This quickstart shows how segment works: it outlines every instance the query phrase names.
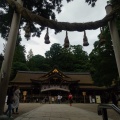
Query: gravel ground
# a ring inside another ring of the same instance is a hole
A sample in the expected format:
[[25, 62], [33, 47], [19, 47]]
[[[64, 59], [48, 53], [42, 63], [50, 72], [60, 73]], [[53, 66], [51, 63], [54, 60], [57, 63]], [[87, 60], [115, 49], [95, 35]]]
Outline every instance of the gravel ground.
[[[19, 114], [13, 114], [12, 116], [15, 118], [21, 115], [34, 109], [38, 107], [40, 107], [45, 104], [35, 103], [20, 103], [19, 108]], [[97, 114], [97, 108], [98, 104], [81, 104], [83, 103], [76, 104], [74, 102], [72, 106], [75, 107], [83, 109], [89, 111], [93, 112]], [[117, 113], [110, 109], [109, 111], [108, 109], [108, 116], [114, 120], [120, 120], [120, 115], [117, 114]], [[7, 105], [5, 105], [5, 110], [7, 107]]]

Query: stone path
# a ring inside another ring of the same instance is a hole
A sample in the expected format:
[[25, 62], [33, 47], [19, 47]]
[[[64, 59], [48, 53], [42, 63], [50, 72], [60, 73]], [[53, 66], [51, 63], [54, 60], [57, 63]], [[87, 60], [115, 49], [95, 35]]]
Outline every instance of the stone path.
[[102, 116], [98, 116], [97, 113], [92, 112], [78, 108], [71, 106], [70, 106], [67, 104], [44, 104], [44, 105], [24, 114], [14, 119], [17, 120], [102, 120]]

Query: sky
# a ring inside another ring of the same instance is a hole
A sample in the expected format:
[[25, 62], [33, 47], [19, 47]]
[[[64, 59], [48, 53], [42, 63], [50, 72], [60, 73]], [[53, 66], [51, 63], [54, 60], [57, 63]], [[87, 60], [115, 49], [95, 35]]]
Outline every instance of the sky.
[[[92, 7], [86, 3], [85, 4], [85, 0], [75, 0], [67, 4], [66, 1], [67, 0], [63, 0], [63, 4], [62, 11], [61, 13], [56, 15], [56, 19], [60, 22], [71, 22], [69, 23], [78, 22], [78, 23], [93, 22], [102, 19], [106, 14], [105, 7], [107, 4], [107, 0], [98, 0], [98, 2], [96, 2], [96, 6], [94, 7]], [[30, 40], [27, 41], [24, 37], [24, 31], [22, 31], [22, 40], [21, 44], [24, 45], [25, 45], [26, 51], [26, 57], [27, 55], [29, 50], [32, 49], [34, 55], [40, 54], [39, 55], [45, 56], [45, 52], [50, 50], [51, 45], [55, 43], [59, 43], [62, 47], [63, 46], [65, 37], [66, 31], [63, 31], [57, 34], [54, 34], [54, 30], [53, 29], [49, 29], [49, 36], [51, 44], [45, 44], [44, 41], [44, 37], [46, 33], [46, 30], [43, 31], [40, 37], [41, 38], [35, 37], [31, 37]], [[88, 54], [92, 51], [94, 42], [99, 39], [97, 37], [100, 32], [100, 29], [95, 29], [97, 30], [86, 30], [86, 34], [88, 39], [89, 45], [90, 46], [85, 47], [83, 46], [83, 50], [87, 52]], [[78, 31], [70, 32], [68, 30], [68, 36], [70, 44], [71, 45], [83, 45], [83, 36], [83, 32], [76, 32]], [[3, 43], [6, 41], [1, 38], [0, 46], [0, 54], [3, 50]]]

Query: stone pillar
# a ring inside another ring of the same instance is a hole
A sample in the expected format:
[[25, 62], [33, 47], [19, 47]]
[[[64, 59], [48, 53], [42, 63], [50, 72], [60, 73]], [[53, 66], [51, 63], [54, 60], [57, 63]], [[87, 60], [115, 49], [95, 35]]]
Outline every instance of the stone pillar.
[[[119, 76], [120, 78], [120, 40], [117, 28], [115, 23], [115, 19], [113, 18], [112, 20], [108, 22], [109, 27], [112, 40], [114, 51], [117, 65]], [[108, 3], [108, 5], [104, 8], [106, 9], [106, 13], [109, 14], [112, 10], [112, 5]]]

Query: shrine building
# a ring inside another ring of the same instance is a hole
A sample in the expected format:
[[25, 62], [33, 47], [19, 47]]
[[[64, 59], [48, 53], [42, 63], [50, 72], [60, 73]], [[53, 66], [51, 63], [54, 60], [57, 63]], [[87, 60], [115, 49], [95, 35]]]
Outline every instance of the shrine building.
[[54, 67], [51, 71], [47, 72], [43, 72], [39, 71], [35, 72], [31, 71], [18, 71], [15, 78], [10, 82], [10, 85], [18, 85], [20, 88], [21, 92], [20, 97], [20, 101], [23, 102], [41, 102], [45, 97], [49, 98], [50, 96], [55, 98], [56, 100], [57, 95], [61, 95], [62, 97], [62, 102], [67, 102], [68, 100], [68, 94], [70, 91], [73, 95], [73, 98], [74, 102], [84, 103], [90, 103], [90, 95], [91, 97], [91, 98], [95, 98], [96, 95], [100, 95], [107, 89], [103, 87], [99, 87], [95, 86], [90, 73], [88, 72], [74, 72], [76, 73], [70, 72], [63, 72], [58, 69], [59, 68]]

